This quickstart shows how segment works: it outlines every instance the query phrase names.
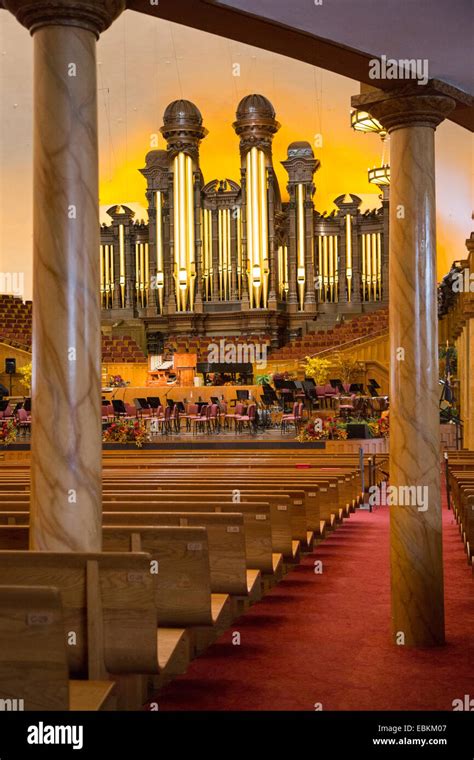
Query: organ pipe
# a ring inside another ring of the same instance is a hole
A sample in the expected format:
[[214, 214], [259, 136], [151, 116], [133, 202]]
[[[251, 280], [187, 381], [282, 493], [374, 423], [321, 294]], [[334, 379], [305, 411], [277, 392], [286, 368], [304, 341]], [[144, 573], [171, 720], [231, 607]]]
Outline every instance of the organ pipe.
[[304, 211], [304, 192], [303, 183], [297, 184], [297, 278], [300, 308], [302, 311], [304, 308], [305, 271], [305, 234]]
[[372, 239], [372, 278], [373, 300], [377, 300], [377, 241], [377, 237], [376, 233], [372, 233], [371, 237]]
[[174, 158], [174, 274], [176, 285], [176, 299], [178, 311], [186, 311], [188, 307], [192, 310], [194, 306], [195, 256], [194, 207], [193, 180], [193, 169], [192, 158], [182, 151]]
[[346, 234], [346, 269], [347, 291], [348, 302], [351, 302], [352, 280], [352, 222], [350, 214], [346, 214], [345, 220]]
[[161, 313], [163, 310], [163, 300], [164, 278], [163, 249], [163, 224], [162, 201], [162, 195], [161, 191], [157, 191], [155, 196], [156, 214], [156, 268], [156, 285], [158, 292], [158, 298]]
[[121, 303], [122, 307], [125, 307], [125, 254], [124, 231], [124, 225], [120, 224], [119, 227], [119, 280], [121, 295]]
[[366, 233], [366, 278], [368, 290], [368, 300], [371, 301], [372, 299], [372, 254], [371, 235]]
[[264, 152], [254, 147], [247, 154], [246, 161], [247, 183], [247, 249], [250, 268], [249, 289], [250, 305], [255, 308], [262, 306], [266, 309], [268, 293], [268, 275], [269, 271], [268, 248], [268, 215], [267, 184], [265, 158]]
[[381, 233], [377, 233], [377, 275], [378, 297], [381, 301], [382, 298], [382, 293], [381, 270]]
[[105, 246], [100, 244], [100, 296], [101, 308], [104, 303], [104, 290], [105, 292], [104, 285], [104, 250]]

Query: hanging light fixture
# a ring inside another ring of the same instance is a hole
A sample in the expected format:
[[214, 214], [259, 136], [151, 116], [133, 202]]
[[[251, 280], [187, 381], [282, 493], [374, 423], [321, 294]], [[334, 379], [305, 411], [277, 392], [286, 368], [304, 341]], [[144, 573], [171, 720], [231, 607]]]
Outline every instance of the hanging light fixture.
[[374, 168], [368, 170], [368, 181], [372, 184], [379, 186], [390, 186], [390, 166], [386, 164], [379, 167]]
[[373, 117], [368, 112], [356, 109], [351, 110], [351, 127], [356, 131], [368, 133], [370, 132], [379, 134], [382, 139], [387, 135], [387, 132], [379, 121]]

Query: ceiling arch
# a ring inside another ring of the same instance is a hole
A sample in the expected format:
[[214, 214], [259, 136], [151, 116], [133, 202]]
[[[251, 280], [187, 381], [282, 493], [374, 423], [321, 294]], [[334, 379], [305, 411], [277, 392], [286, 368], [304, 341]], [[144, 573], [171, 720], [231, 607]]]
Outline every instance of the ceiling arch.
[[450, 119], [474, 132], [473, 80], [474, 64], [472, 43], [473, 17], [471, 0], [398, 0], [386, 0], [382, 3], [371, 0], [333, 0], [329, 3], [306, 0], [172, 0], [160, 0], [156, 6], [148, 0], [128, 0], [127, 8], [212, 33], [285, 55], [382, 89], [392, 88], [397, 81], [385, 79], [377, 80], [370, 77], [370, 61], [384, 54], [395, 59], [420, 58], [428, 60], [430, 78], [440, 79], [458, 89], [457, 106]]

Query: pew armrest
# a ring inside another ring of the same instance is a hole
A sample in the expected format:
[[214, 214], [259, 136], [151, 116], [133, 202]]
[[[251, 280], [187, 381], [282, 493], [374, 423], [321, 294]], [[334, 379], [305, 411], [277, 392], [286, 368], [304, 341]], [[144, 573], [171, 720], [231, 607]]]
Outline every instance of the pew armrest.
[[115, 683], [111, 681], [83, 680], [69, 680], [69, 702], [71, 711], [95, 711], [115, 709]]

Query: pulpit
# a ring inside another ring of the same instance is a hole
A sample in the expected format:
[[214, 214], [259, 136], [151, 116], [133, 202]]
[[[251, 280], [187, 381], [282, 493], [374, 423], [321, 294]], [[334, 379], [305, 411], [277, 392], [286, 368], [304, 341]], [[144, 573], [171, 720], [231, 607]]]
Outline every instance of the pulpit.
[[181, 386], [194, 386], [194, 378], [196, 373], [197, 361], [197, 354], [193, 353], [174, 353], [174, 370], [177, 376], [177, 384]]

